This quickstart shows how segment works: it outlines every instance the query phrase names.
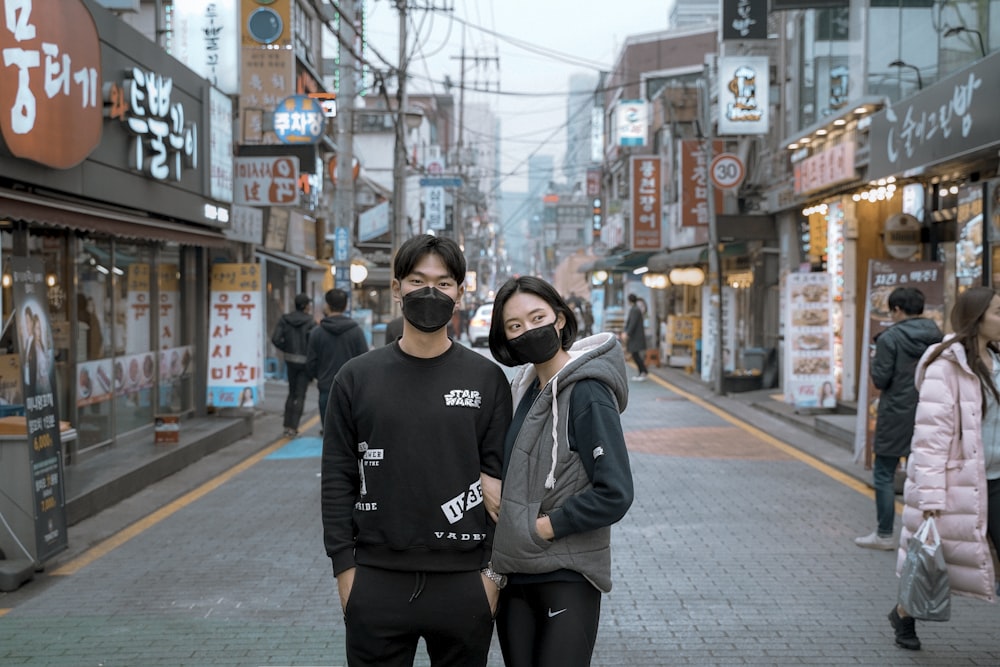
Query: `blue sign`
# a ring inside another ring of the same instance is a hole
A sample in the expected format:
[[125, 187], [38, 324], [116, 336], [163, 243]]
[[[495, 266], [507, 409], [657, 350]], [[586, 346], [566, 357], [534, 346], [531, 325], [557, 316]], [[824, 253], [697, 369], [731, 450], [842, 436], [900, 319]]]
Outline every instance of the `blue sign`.
[[346, 262], [349, 257], [349, 233], [346, 227], [339, 227], [335, 229], [334, 238], [334, 256], [335, 262]]
[[285, 144], [316, 144], [323, 134], [326, 120], [324, 111], [319, 100], [303, 95], [294, 95], [286, 98], [279, 103], [275, 109], [273, 119], [274, 132], [280, 141]]
[[461, 187], [463, 183], [462, 177], [425, 177], [420, 179], [419, 183], [420, 187]]

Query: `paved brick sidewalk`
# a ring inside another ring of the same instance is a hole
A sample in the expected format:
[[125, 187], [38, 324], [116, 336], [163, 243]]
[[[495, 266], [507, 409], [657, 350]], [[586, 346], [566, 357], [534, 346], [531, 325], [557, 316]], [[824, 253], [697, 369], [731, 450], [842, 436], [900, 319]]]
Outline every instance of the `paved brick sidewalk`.
[[[614, 590], [604, 599], [595, 665], [975, 665], [1000, 664], [1000, 608], [956, 597], [951, 623], [917, 625], [925, 650], [911, 653], [895, 648], [885, 615], [895, 598], [894, 554], [857, 549], [851, 539], [869, 528], [874, 510], [871, 497], [823, 472], [844, 457], [816, 438], [751, 411], [744, 414], [758, 431], [748, 432], [737, 417], [748, 407], [733, 399], [718, 399], [712, 407], [695, 393], [688, 398], [655, 381], [634, 385], [624, 420], [638, 494], [631, 512], [614, 530]], [[12, 608], [0, 618], [0, 665], [134, 666], [223, 665], [343, 665], [343, 631], [330, 565], [322, 550], [318, 502], [318, 441], [298, 440], [295, 447], [255, 463], [70, 576], [43, 575], [13, 596], [0, 596], [0, 608]], [[832, 462], [813, 466], [799, 451], [813, 448]], [[498, 651], [493, 650], [490, 665], [502, 665]], [[796, 449], [775, 446], [778, 440], [798, 445]]]

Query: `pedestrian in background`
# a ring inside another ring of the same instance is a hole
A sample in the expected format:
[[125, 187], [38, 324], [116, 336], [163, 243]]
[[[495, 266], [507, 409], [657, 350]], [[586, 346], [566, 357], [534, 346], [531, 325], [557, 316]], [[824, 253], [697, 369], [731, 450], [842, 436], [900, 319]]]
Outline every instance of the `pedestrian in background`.
[[637, 369], [637, 375], [632, 378], [637, 381], [646, 381], [648, 374], [644, 358], [647, 343], [645, 334], [644, 321], [644, 314], [638, 303], [638, 298], [634, 293], [627, 296], [630, 307], [626, 320], [622, 337], [628, 351], [631, 355]]
[[288, 385], [288, 393], [284, 408], [283, 428], [285, 437], [295, 437], [298, 433], [298, 428], [303, 410], [305, 396], [310, 380], [306, 365], [307, 359], [309, 334], [316, 325], [312, 312], [312, 301], [306, 293], [297, 294], [294, 300], [294, 310], [281, 316], [274, 329], [271, 340], [274, 345], [284, 356]]
[[536, 277], [510, 279], [498, 290], [489, 338], [490, 349], [497, 361], [508, 366], [523, 364], [511, 384], [516, 411], [505, 441], [502, 485], [499, 492], [491, 479], [485, 485], [487, 506], [498, 518], [492, 561], [492, 569], [508, 577], [497, 612], [498, 635], [506, 667], [553, 667], [590, 665], [600, 618], [601, 594], [611, 591], [611, 525], [622, 519], [633, 501], [633, 481], [619, 414], [627, 404], [628, 386], [624, 357], [614, 334], [604, 333], [576, 341], [577, 323], [572, 310], [551, 285]]
[[854, 539], [855, 544], [864, 548], [891, 550], [896, 546], [894, 539], [895, 495], [895, 475], [902, 457], [909, 456], [918, 396], [913, 380], [917, 363], [929, 346], [942, 341], [942, 332], [933, 321], [923, 316], [925, 297], [920, 290], [910, 287], [898, 287], [888, 297], [888, 306], [893, 324], [875, 337], [875, 352], [870, 364], [870, 375], [874, 386], [880, 390], [873, 444], [873, 482], [875, 493], [877, 528], [871, 534]]
[[386, 326], [384, 344], [388, 345], [394, 342], [402, 336], [404, 319], [402, 315], [389, 321]]
[[423, 637], [432, 666], [486, 666], [498, 593], [495, 573], [488, 569], [493, 530], [483, 502], [481, 476], [500, 477], [504, 436], [511, 417], [511, 397], [505, 374], [496, 364], [448, 337], [447, 328], [462, 295], [467, 266], [461, 250], [452, 239], [421, 234], [404, 242], [393, 261], [392, 293], [405, 318], [402, 338], [345, 364], [334, 381], [323, 446], [321, 496], [325, 549], [332, 562], [345, 619], [347, 657], [349, 666], [412, 666], [419, 639]]
[[[990, 287], [972, 287], [958, 295], [950, 317], [953, 333], [928, 349], [918, 363], [915, 381], [919, 396], [904, 492], [903, 527], [898, 554], [897, 575], [905, 562], [907, 542], [927, 517], [935, 516], [953, 594], [969, 596], [995, 602], [995, 571], [987, 537], [997, 546], [1000, 535], [1000, 355], [1000, 296]], [[904, 649], [919, 650], [922, 645], [915, 631], [915, 622], [898, 603], [888, 615], [895, 632], [895, 643]]]
[[321, 430], [325, 422], [328, 403], [334, 378], [341, 368], [349, 360], [368, 351], [367, 340], [359, 324], [344, 314], [347, 306], [348, 296], [344, 290], [334, 288], [325, 293], [324, 317], [310, 335], [307, 356], [307, 366], [310, 377], [316, 379], [319, 393], [319, 407]]

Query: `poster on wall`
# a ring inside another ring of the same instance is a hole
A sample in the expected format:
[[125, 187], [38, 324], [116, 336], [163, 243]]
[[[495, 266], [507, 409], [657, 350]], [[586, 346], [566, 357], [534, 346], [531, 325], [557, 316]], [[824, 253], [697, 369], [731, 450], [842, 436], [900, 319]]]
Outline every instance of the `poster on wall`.
[[789, 344], [785, 355], [786, 399], [797, 408], [819, 409], [836, 407], [836, 396], [834, 366], [834, 335], [833, 320], [832, 275], [826, 272], [791, 273], [786, 277], [784, 305], [785, 339]]
[[984, 264], [983, 260], [984, 236], [983, 213], [983, 190], [980, 184], [959, 189], [956, 213], [956, 227], [957, 231], [955, 275], [959, 294], [970, 287], [982, 285]]
[[125, 348], [126, 353], [135, 354], [150, 349], [150, 328], [152, 319], [150, 309], [150, 264], [132, 263], [127, 270], [126, 291], [125, 328], [126, 333]]
[[262, 286], [259, 264], [239, 264], [219, 263], [211, 267], [208, 373], [208, 404], [217, 407], [252, 407], [259, 403], [262, 384], [263, 317]]
[[24, 400], [32, 488], [34, 493], [35, 557], [41, 563], [67, 547], [65, 500], [63, 483], [64, 475], [59, 417], [58, 413], [55, 360], [47, 302], [44, 266], [40, 260], [13, 256], [10, 261], [13, 303], [20, 358], [22, 393]]
[[898, 287], [915, 287], [924, 294], [925, 300], [924, 316], [933, 320], [943, 332], [944, 328], [944, 307], [943, 264], [934, 262], [912, 262], [893, 260], [869, 260], [862, 344], [867, 346], [868, 353], [861, 356], [861, 361], [857, 417], [854, 448], [856, 462], [863, 462], [867, 470], [872, 468], [872, 441], [876, 422], [879, 398], [879, 391], [872, 383], [870, 377], [870, 363], [875, 350], [875, 338], [893, 324], [888, 304], [889, 295]]
[[158, 349], [163, 350], [174, 348], [178, 344], [180, 332], [180, 315], [179, 311], [180, 297], [179, 267], [175, 264], [161, 264], [158, 268], [159, 314], [159, 334]]

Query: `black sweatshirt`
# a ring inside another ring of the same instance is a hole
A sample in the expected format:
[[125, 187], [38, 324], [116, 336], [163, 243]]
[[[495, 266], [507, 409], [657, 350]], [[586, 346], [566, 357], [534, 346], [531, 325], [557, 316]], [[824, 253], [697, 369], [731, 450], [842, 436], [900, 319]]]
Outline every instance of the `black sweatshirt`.
[[498, 365], [456, 343], [443, 355], [428, 360], [409, 356], [395, 342], [347, 362], [334, 380], [325, 427], [322, 463], [322, 512], [325, 546], [336, 574], [359, 564], [394, 570], [449, 572], [477, 570], [489, 561], [493, 527], [483, 506], [480, 473], [500, 478], [505, 433], [512, 417], [511, 395], [506, 377]]

